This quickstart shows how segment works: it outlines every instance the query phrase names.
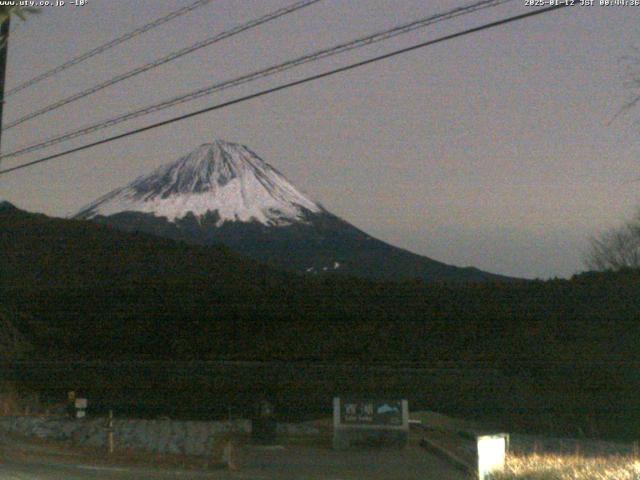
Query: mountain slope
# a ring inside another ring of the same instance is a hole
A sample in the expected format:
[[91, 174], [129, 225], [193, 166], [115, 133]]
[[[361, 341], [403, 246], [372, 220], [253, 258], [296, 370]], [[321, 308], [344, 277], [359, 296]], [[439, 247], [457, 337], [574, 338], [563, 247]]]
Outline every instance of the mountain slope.
[[0, 200], [0, 212], [13, 210], [17, 210], [17, 209], [14, 205], [7, 201]]
[[255, 222], [270, 226], [286, 225], [298, 221], [303, 221], [305, 212], [318, 213], [322, 211], [321, 207], [303, 195], [272, 167], [265, 163], [246, 147], [217, 140], [213, 143], [203, 145], [174, 163], [166, 165], [120, 189], [113, 191], [82, 210], [76, 217], [91, 218], [99, 215], [106, 216], [125, 211], [143, 212], [166, 218], [170, 222], [183, 218], [190, 213], [198, 218], [210, 212], [217, 212], [217, 227], [228, 221]]
[[222, 243], [242, 254], [277, 267], [301, 273], [333, 272], [376, 279], [400, 280], [417, 278], [429, 281], [479, 281], [508, 279], [472, 268], [454, 267], [398, 248], [376, 239], [331, 213], [296, 189], [285, 177], [244, 146], [218, 140], [210, 144], [203, 145], [186, 156], [104, 196], [81, 210], [75, 217], [109, 224], [127, 231], [139, 231], [195, 244], [208, 245]]
[[[195, 246], [143, 234], [131, 234], [91, 222], [58, 219], [11, 209], [0, 212], [0, 309], [19, 313], [29, 323], [19, 330], [36, 336], [38, 346], [90, 356], [111, 355], [116, 351], [133, 355], [150, 354], [165, 357], [174, 354], [275, 358], [284, 357], [309, 358], [340, 356], [369, 359], [391, 355], [410, 361], [425, 355], [434, 358], [496, 355], [508, 364], [529, 349], [550, 354], [563, 343], [574, 354], [596, 355], [599, 350], [610, 356], [610, 341], [617, 342], [616, 351], [623, 353], [621, 338], [640, 329], [640, 273], [586, 275], [569, 281], [462, 284], [426, 284], [422, 282], [374, 282], [356, 278], [303, 276], [269, 269], [221, 247]], [[608, 338], [583, 350], [572, 339]], [[635, 340], [628, 345], [637, 351]], [[539, 340], [529, 342], [531, 334]]]

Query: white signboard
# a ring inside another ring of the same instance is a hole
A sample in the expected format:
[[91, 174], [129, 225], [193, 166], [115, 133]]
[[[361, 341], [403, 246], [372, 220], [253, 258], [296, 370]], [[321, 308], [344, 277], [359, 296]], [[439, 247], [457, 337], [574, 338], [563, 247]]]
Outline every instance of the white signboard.
[[408, 440], [409, 426], [408, 400], [398, 399], [391, 399], [381, 400], [350, 398], [343, 399], [336, 396], [334, 400], [334, 435], [333, 444], [335, 449], [342, 449], [358, 445], [362, 446], [383, 445], [404, 446]]

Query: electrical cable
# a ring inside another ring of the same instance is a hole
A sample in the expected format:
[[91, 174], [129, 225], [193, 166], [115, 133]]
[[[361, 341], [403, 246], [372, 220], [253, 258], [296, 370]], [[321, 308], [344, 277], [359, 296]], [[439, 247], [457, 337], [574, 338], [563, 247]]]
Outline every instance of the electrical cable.
[[289, 6], [277, 10], [268, 14], [215, 35], [192, 45], [171, 53], [156, 60], [114, 77], [106, 81], [65, 98], [61, 100], [9, 122], [3, 127], [3, 131], [8, 130], [25, 122], [57, 109], [61, 107], [86, 97], [125, 80], [129, 79], [213, 44], [233, 36], [311, 5], [322, 0], [301, 0]]
[[553, 11], [572, 5], [564, 3], [539, 9], [526, 13], [506, 18], [479, 26], [461, 31], [397, 50], [342, 67], [277, 86], [186, 114], [133, 130], [74, 148], [36, 160], [0, 171], [1, 175], [22, 169], [94, 147], [183, 120], [250, 100], [323, 78], [347, 71], [429, 46], [471, 34]]
[[129, 40], [160, 26], [168, 22], [205, 5], [213, 0], [199, 0], [189, 5], [183, 7], [168, 14], [132, 31], [84, 53], [62, 64], [19, 84], [6, 92], [4, 98], [5, 100], [12, 95], [36, 84], [86, 60], [102, 53]]
[[122, 114], [113, 118], [69, 131], [32, 145], [26, 146], [0, 156], [0, 160], [11, 158], [52, 146], [59, 143], [86, 135], [130, 120], [175, 106], [229, 88], [274, 75], [310, 62], [315, 61], [378, 42], [449, 19], [475, 12], [482, 9], [491, 8], [514, 0], [483, 0], [473, 4], [461, 7], [404, 24], [360, 38], [307, 54], [292, 60], [279, 64], [229, 80], [218, 83], [148, 106]]

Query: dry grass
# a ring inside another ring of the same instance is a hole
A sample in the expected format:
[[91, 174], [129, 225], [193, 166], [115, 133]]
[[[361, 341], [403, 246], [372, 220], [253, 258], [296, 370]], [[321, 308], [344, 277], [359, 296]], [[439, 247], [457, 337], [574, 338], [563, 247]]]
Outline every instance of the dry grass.
[[6, 382], [2, 382], [0, 385], [0, 416], [15, 415], [19, 415], [24, 413], [23, 398], [22, 392], [13, 384]]
[[507, 456], [505, 473], [495, 476], [496, 480], [640, 480], [640, 458], [628, 456], [586, 457], [574, 455], [541, 454], [525, 455], [512, 455]]
[[38, 394], [11, 382], [0, 381], [0, 416], [40, 415], [48, 411], [40, 401]]

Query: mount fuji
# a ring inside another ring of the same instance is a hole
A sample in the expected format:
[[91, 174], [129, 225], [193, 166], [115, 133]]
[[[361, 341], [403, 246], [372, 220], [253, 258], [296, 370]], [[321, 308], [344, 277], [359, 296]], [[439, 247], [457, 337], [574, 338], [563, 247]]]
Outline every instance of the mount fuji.
[[383, 280], [421, 279], [428, 281], [468, 281], [507, 280], [507, 278], [481, 271], [471, 267], [462, 268], [448, 265], [390, 245], [372, 237], [331, 213], [297, 189], [279, 172], [244, 145], [217, 140], [210, 144], [204, 144], [185, 156], [107, 194], [79, 211], [74, 218], [104, 223], [125, 231], [136, 231], [201, 245], [223, 244], [240, 253], [279, 268], [302, 273], [320, 274], [330, 272]]

